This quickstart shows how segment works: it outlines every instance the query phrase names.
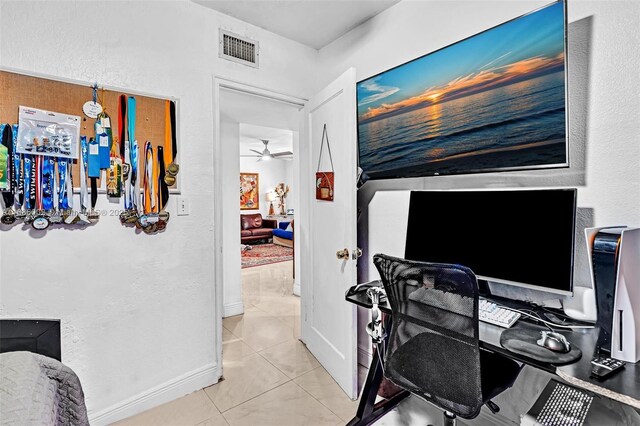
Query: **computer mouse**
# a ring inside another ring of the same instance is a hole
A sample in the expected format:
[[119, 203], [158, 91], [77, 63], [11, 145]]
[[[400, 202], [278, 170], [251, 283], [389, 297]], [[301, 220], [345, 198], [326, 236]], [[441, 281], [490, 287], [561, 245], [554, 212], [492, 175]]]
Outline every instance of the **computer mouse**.
[[541, 331], [541, 337], [536, 343], [540, 346], [548, 349], [555, 352], [566, 353], [571, 350], [571, 345], [563, 335], [557, 332]]

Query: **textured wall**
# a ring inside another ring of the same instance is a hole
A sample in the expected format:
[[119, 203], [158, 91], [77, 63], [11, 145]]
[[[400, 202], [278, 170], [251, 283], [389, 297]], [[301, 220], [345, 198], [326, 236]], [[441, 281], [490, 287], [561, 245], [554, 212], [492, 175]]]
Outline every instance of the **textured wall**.
[[[179, 98], [180, 177], [184, 196], [190, 198], [191, 216], [175, 216], [175, 196], [168, 203], [172, 219], [165, 233], [149, 236], [122, 227], [116, 217], [104, 217], [98, 225], [82, 230], [51, 230], [42, 235], [20, 227], [0, 231], [0, 317], [58, 318], [62, 320], [62, 360], [77, 372], [84, 386], [88, 408], [93, 417], [153, 389], [197, 372], [204, 372], [201, 380], [213, 381], [216, 351], [214, 321], [215, 313], [213, 255], [213, 153], [212, 78], [213, 74], [301, 97], [309, 96], [317, 51], [187, 1], [141, 2], [28, 1], [12, 2], [2, 0], [0, 8], [0, 66], [56, 76]], [[260, 70], [218, 59], [218, 26], [260, 40]], [[101, 196], [98, 208], [118, 208]], [[172, 392], [191, 392], [183, 388]]]

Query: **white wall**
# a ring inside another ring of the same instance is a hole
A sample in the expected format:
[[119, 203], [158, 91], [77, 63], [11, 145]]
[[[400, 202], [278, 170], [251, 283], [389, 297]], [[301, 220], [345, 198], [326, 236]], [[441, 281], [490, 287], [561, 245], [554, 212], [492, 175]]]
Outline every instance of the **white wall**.
[[[385, 229], [372, 229], [374, 225], [385, 218], [389, 210], [383, 200], [392, 199], [379, 192], [415, 189], [480, 188], [489, 187], [553, 187], [566, 186], [578, 188], [578, 226], [627, 224], [640, 226], [640, 135], [640, 82], [637, 77], [640, 66], [640, 3], [631, 0], [609, 1], [570, 0], [568, 4], [568, 57], [569, 71], [570, 169], [535, 171], [369, 182], [359, 192], [359, 243], [364, 252], [359, 265], [360, 282], [378, 278], [369, 260], [376, 251], [395, 250], [393, 246], [386, 247], [376, 233], [386, 233]], [[350, 66], [356, 66], [358, 81], [469, 36], [546, 4], [547, 0], [535, 1], [403, 1], [346, 34], [320, 51], [324, 86]], [[578, 285], [589, 278], [588, 265], [583, 249], [584, 239], [577, 240], [576, 280]], [[360, 343], [363, 352], [368, 346], [367, 338], [361, 338]], [[359, 321], [364, 324], [368, 315], [361, 311]]]
[[241, 276], [240, 229], [240, 218], [237, 207], [239, 203], [238, 190], [238, 170], [240, 170], [240, 154], [239, 141], [240, 127], [239, 123], [222, 121], [220, 127], [221, 147], [222, 147], [220, 155], [226, 160], [222, 162], [221, 180], [223, 188], [230, 188], [234, 190], [224, 191], [222, 195], [222, 224], [223, 222], [221, 241], [223, 245], [221, 252], [222, 258], [223, 308], [223, 317], [227, 317], [242, 314], [244, 310]]
[[[152, 237], [121, 226], [116, 217], [104, 217], [98, 225], [82, 230], [53, 229], [43, 234], [18, 227], [0, 230], [0, 318], [60, 318], [62, 322], [62, 360], [77, 372], [83, 385], [93, 425], [122, 418], [211, 383], [217, 379], [215, 317], [213, 254], [213, 155], [212, 74], [301, 97], [309, 97], [316, 65], [317, 51], [187, 1], [144, 2], [12, 1], [0, 0], [0, 66], [179, 98], [180, 179], [184, 196], [189, 198], [191, 215], [176, 217], [174, 196], [167, 207], [172, 216], [166, 231]], [[218, 59], [218, 26], [260, 40], [261, 54], [259, 70]], [[101, 196], [97, 208], [114, 208]]]

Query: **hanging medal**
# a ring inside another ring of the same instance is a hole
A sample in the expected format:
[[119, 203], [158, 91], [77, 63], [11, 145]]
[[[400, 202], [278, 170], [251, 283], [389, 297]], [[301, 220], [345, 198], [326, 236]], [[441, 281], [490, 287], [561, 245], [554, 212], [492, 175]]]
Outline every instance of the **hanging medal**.
[[26, 213], [23, 207], [24, 203], [24, 174], [22, 156], [17, 150], [17, 145], [18, 125], [14, 124], [12, 127], [13, 135], [13, 173], [15, 190], [14, 201], [17, 207], [16, 214], [16, 219], [24, 219]]
[[50, 224], [50, 222], [44, 209], [43, 191], [44, 177], [43, 168], [45, 163], [43, 155], [36, 155], [33, 169], [35, 169], [35, 186], [36, 210], [31, 224], [34, 229], [39, 230], [44, 230], [48, 228]]
[[179, 166], [176, 162], [177, 150], [176, 118], [175, 102], [167, 100], [165, 102], [165, 133], [164, 160], [167, 165], [165, 177], [165, 181], [169, 187], [176, 183], [176, 177], [179, 171]]
[[89, 155], [89, 144], [85, 136], [81, 136], [81, 148], [80, 171], [80, 210], [78, 213], [78, 221], [82, 224], [89, 224], [90, 222], [87, 216], [88, 194], [87, 179]]
[[34, 178], [33, 173], [34, 169], [33, 164], [34, 159], [32, 155], [25, 154], [23, 159], [24, 189], [24, 205], [26, 213], [24, 219], [23, 219], [26, 224], [30, 224], [33, 219], [32, 209], [35, 208], [35, 189], [32, 183]]
[[[120, 156], [120, 142], [124, 140], [117, 137], [113, 138], [113, 132], [111, 128], [111, 118], [105, 113], [106, 118], [103, 116], [103, 124], [109, 126], [104, 128], [108, 129], [107, 134], [109, 135], [110, 145], [108, 156], [108, 160], [109, 164], [107, 168], [107, 197], [118, 198], [122, 195], [122, 159]], [[118, 103], [118, 121], [120, 121], [120, 103]], [[122, 122], [118, 124], [122, 126]]]
[[16, 219], [14, 210], [13, 209], [15, 200], [14, 195], [15, 188], [14, 183], [14, 179], [12, 170], [13, 150], [13, 131], [11, 125], [8, 124], [4, 126], [2, 133], [2, 146], [4, 159], [3, 164], [6, 164], [3, 177], [7, 183], [7, 189], [1, 192], [5, 208], [0, 218], [0, 222], [6, 225], [10, 225], [14, 223]]
[[158, 230], [162, 230], [165, 229], [170, 217], [169, 213], [165, 210], [169, 197], [169, 192], [168, 187], [165, 181], [165, 169], [163, 147], [157, 147], [157, 159], [158, 175], [157, 184], [159, 189], [158, 192], [158, 209], [159, 213]]
[[67, 181], [67, 176], [68, 174], [67, 169], [69, 166], [68, 160], [64, 158], [59, 158], [57, 162], [58, 166], [57, 168], [58, 174], [58, 190], [57, 188], [58, 200], [57, 207], [59, 211], [65, 211], [69, 209], [69, 203]]
[[47, 214], [53, 209], [54, 179], [55, 161], [53, 157], [45, 156], [39, 160], [41, 161], [42, 172], [42, 206], [43, 214]]
[[88, 165], [88, 176], [90, 180], [91, 190], [91, 209], [88, 214], [87, 218], [92, 223], [96, 223], [99, 219], [99, 214], [95, 209], [98, 193], [97, 180], [100, 176], [101, 163], [100, 148], [100, 143], [92, 137], [89, 142]]

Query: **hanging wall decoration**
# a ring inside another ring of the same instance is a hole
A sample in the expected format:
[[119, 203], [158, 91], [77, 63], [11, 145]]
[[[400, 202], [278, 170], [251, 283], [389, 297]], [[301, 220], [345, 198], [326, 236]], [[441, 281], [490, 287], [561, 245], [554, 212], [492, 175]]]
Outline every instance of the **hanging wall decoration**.
[[[0, 232], [26, 225], [36, 230], [73, 226], [84, 228], [98, 223], [104, 215], [106, 220], [119, 217], [122, 223], [148, 234], [159, 232], [166, 228], [170, 215], [166, 208], [171, 189], [177, 190], [178, 166], [177, 162], [176, 103], [172, 100], [146, 96], [133, 96], [101, 88], [96, 84], [86, 85], [63, 82], [4, 71], [0, 71], [0, 86], [8, 90], [0, 99]], [[82, 108], [89, 94], [92, 94], [91, 108]], [[109, 205], [99, 202], [100, 197], [109, 197]], [[113, 118], [113, 123], [108, 111], [117, 111], [118, 116]]]
[[252, 210], [259, 209], [259, 173], [240, 173], [240, 206], [241, 210]]
[[[326, 122], [323, 128], [323, 132], [321, 145], [316, 176], [316, 200], [333, 201], [334, 197], [334, 169], [328, 136]], [[331, 167], [331, 171], [320, 171], [320, 168], [325, 138]]]

